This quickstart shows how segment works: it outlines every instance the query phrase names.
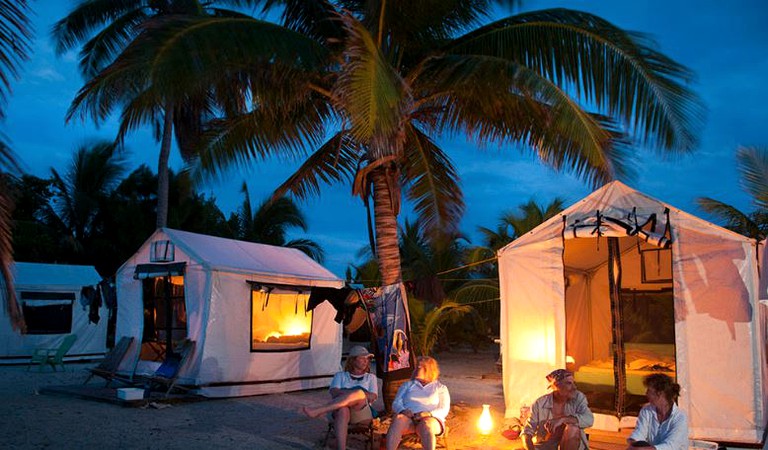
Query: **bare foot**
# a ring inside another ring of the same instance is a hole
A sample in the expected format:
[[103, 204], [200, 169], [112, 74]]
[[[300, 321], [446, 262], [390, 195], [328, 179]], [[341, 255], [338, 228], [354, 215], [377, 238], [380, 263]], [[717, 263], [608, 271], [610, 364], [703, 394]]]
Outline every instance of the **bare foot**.
[[300, 412], [311, 418], [315, 418], [319, 416], [319, 414], [307, 407], [300, 407]]

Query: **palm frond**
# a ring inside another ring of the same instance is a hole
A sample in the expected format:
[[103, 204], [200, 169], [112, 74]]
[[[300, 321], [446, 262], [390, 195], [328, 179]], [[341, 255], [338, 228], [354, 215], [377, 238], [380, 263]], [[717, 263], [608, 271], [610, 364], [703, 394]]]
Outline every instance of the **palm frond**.
[[441, 335], [445, 330], [445, 326], [455, 322], [473, 311], [472, 307], [468, 305], [463, 305], [450, 301], [446, 301], [440, 306], [428, 312], [426, 315], [423, 326], [419, 333], [420, 337], [418, 350], [421, 355], [430, 355], [435, 344]]
[[760, 224], [754, 221], [752, 217], [732, 206], [716, 200], [706, 197], [696, 198], [697, 205], [704, 211], [714, 216], [721, 221], [724, 227], [736, 232], [752, 238], [760, 240], [765, 238], [765, 233]]
[[755, 203], [759, 208], [768, 209], [768, 148], [756, 147], [742, 147], [737, 150], [737, 161], [743, 187], [752, 197]]
[[415, 92], [431, 92], [420, 104], [415, 119], [429, 124], [437, 131], [463, 132], [480, 144], [495, 141], [501, 143], [522, 142], [532, 148], [543, 161], [557, 170], [568, 169], [596, 185], [615, 178], [626, 178], [632, 174], [626, 156], [629, 151], [629, 144], [624, 135], [609, 118], [587, 112], [562, 89], [538, 73], [516, 62], [492, 56], [448, 55], [432, 58], [412, 74]]
[[453, 53], [493, 55], [525, 65], [564, 88], [571, 88], [588, 103], [596, 104], [609, 115], [620, 118], [623, 124], [644, 143], [673, 151], [688, 151], [694, 149], [703, 117], [703, 108], [699, 100], [686, 85], [693, 77], [688, 70], [656, 50], [654, 44], [643, 35], [622, 30], [601, 18], [588, 13], [564, 9], [552, 9], [526, 13], [510, 17], [478, 29], [451, 43], [447, 50]]
[[306, 159], [304, 163], [283, 183], [274, 192], [272, 198], [276, 198], [288, 194], [300, 199], [304, 199], [319, 193], [321, 183], [331, 184], [345, 180], [350, 181], [354, 175], [360, 157], [353, 142], [345, 132], [339, 132], [325, 143]]
[[451, 234], [456, 232], [464, 211], [464, 203], [458, 174], [446, 153], [426, 135], [415, 127], [409, 126], [406, 130], [406, 140], [403, 158], [404, 162], [403, 175], [407, 183], [406, 196], [414, 205], [414, 211], [419, 218], [419, 222], [429, 232], [437, 232]]
[[342, 66], [333, 90], [333, 96], [337, 105], [337, 109], [345, 114], [344, 118], [349, 127], [349, 134], [358, 142], [368, 147], [371, 162], [387, 156], [399, 154], [402, 143], [401, 129], [405, 112], [408, 108], [410, 99], [401, 79], [379, 50], [374, 39], [361, 23], [349, 16], [345, 16], [344, 20], [350, 36], [343, 56], [345, 62]]
[[30, 10], [27, 0], [21, 0], [13, 1], [5, 0], [0, 2], [0, 119], [5, 117], [4, 107], [7, 97], [10, 92], [12, 80], [18, 77], [20, 65], [27, 60], [31, 47], [32, 32], [29, 17]]

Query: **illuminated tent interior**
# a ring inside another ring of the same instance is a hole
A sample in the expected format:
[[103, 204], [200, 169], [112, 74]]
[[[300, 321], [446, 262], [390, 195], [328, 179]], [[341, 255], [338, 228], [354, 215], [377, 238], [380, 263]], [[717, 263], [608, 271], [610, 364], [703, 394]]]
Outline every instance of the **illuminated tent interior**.
[[195, 341], [194, 352], [181, 370], [179, 383], [192, 387], [195, 393], [212, 397], [242, 396], [326, 387], [340, 366], [342, 329], [334, 320], [337, 311], [326, 301], [307, 312], [308, 300], [313, 288], [341, 288], [345, 283], [299, 250], [215, 237], [169, 229], [158, 229], [117, 272], [117, 292], [119, 308], [116, 335], [137, 338], [119, 368], [125, 374], [154, 372], [166, 357], [168, 348], [174, 348], [184, 339]]
[[[98, 359], [106, 353], [108, 311], [104, 301], [94, 304], [95, 311], [91, 310], [90, 298], [81, 294], [84, 287], [94, 288], [102, 279], [93, 266], [17, 262], [13, 265], [14, 285], [18, 300], [27, 324], [27, 334], [22, 334], [12, 329], [7, 311], [2, 307], [0, 323], [0, 363], [28, 363], [35, 348], [58, 348], [67, 335], [76, 334], [78, 338], [68, 352], [65, 360], [83, 360]], [[97, 324], [90, 321], [89, 316], [92, 312], [98, 319]]]
[[691, 438], [725, 442], [761, 443], [766, 425], [766, 307], [758, 301], [758, 276], [757, 243], [665, 204], [618, 182], [611, 182], [499, 251], [503, 380], [507, 417], [517, 416], [521, 407], [547, 392], [545, 375], [555, 368], [566, 367], [574, 372], [578, 388], [585, 393], [596, 416], [595, 427], [610, 430], [634, 426], [635, 417], [644, 400], [643, 377], [653, 372], [664, 373], [676, 379], [683, 389], [678, 404], [688, 413]]

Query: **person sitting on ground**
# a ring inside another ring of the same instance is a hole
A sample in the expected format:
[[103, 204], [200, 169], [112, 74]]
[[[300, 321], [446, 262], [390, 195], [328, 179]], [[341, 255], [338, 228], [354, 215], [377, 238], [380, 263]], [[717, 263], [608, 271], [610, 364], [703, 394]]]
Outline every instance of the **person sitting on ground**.
[[337, 372], [334, 376], [329, 387], [330, 402], [315, 408], [302, 407], [301, 412], [310, 417], [317, 417], [331, 411], [337, 440], [337, 449], [342, 450], [346, 448], [348, 429], [350, 424], [363, 424], [372, 421], [371, 404], [376, 400], [378, 390], [376, 376], [369, 372], [371, 359], [374, 355], [362, 346], [353, 346], [350, 350], [346, 361], [344, 371]]
[[643, 381], [649, 403], [640, 410], [635, 428], [628, 439], [629, 448], [644, 447], [644, 450], [684, 450], [689, 447], [687, 417], [684, 412], [676, 405], [680, 392], [680, 385], [674, 382], [667, 374], [655, 373], [645, 377]]
[[550, 384], [549, 388], [552, 392], [543, 396], [536, 400], [532, 407], [530, 415], [523, 430], [523, 443], [526, 450], [554, 450], [558, 447], [562, 450], [576, 450], [588, 447], [584, 429], [593, 425], [594, 416], [590, 409], [585, 395], [577, 390], [572, 373], [564, 369], [558, 369], [547, 375], [546, 379]]
[[392, 404], [392, 410], [396, 412], [386, 436], [386, 450], [393, 450], [397, 449], [404, 434], [415, 433], [419, 435], [423, 449], [435, 450], [436, 445], [436, 436], [440, 436], [445, 431], [445, 421], [450, 409], [450, 397], [447, 387], [438, 381], [439, 373], [439, 368], [436, 360], [430, 357], [419, 357], [410, 380], [402, 384], [398, 390]]

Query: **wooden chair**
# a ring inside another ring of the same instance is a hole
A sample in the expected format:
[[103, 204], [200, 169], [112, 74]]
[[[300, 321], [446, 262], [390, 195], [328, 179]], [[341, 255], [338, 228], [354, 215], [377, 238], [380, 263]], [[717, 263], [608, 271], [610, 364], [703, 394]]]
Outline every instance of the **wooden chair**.
[[[367, 422], [355, 424], [349, 424], [348, 429], [348, 436], [355, 435], [363, 435], [366, 439], [366, 448], [373, 450], [374, 442], [374, 430], [373, 421], [367, 421]], [[323, 448], [327, 448], [326, 447], [330, 438], [334, 433], [335, 430], [334, 421], [329, 422], [327, 432], [323, 442]]]
[[109, 386], [113, 380], [121, 381], [128, 384], [130, 380], [117, 374], [118, 368], [134, 339], [133, 337], [123, 336], [113, 348], [96, 367], [85, 369], [91, 372], [83, 384], [87, 384], [95, 375], [106, 380], [105, 386]]
[[171, 352], [167, 352], [165, 361], [160, 366], [152, 375], [142, 375], [136, 376], [134, 382], [143, 383], [145, 389], [151, 391], [156, 388], [160, 388], [165, 390], [166, 398], [174, 388], [188, 390], [181, 386], [177, 385], [178, 376], [182, 368], [193, 351], [195, 346], [195, 342], [190, 340], [184, 340]]
[[61, 343], [58, 348], [53, 349], [47, 348], [38, 348], [34, 350], [27, 368], [27, 372], [33, 364], [39, 364], [39, 372], [47, 364], [51, 365], [53, 371], [56, 371], [56, 366], [59, 365], [65, 370], [63, 358], [73, 345], [77, 339], [77, 335], [72, 334], [66, 336]]

